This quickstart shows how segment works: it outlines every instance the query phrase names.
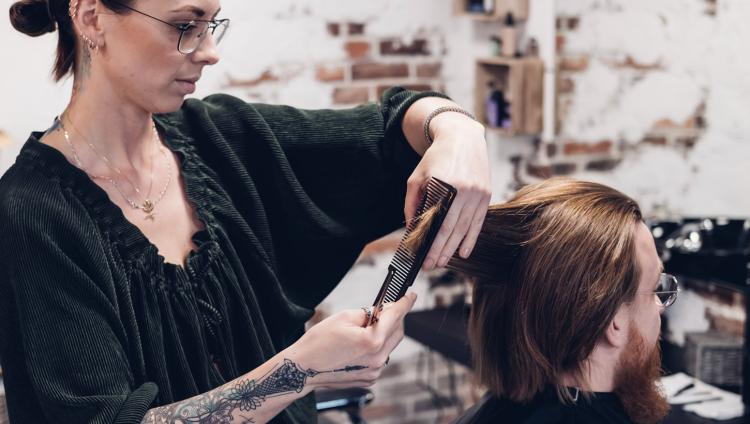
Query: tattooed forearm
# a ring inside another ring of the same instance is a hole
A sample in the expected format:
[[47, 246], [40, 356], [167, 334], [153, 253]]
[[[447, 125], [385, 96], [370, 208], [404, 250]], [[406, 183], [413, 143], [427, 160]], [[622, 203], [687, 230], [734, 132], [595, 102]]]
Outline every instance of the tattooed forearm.
[[[192, 423], [201, 424], [208, 424], [231, 423], [236, 411], [254, 411], [261, 407], [267, 399], [292, 393], [302, 393], [308, 379], [324, 373], [352, 372], [362, 370], [369, 367], [359, 365], [347, 366], [343, 368], [323, 371], [301, 368], [298, 364], [286, 358], [284, 362], [258, 380], [242, 378], [234, 382], [190, 399], [150, 410], [143, 423], [152, 424]], [[254, 418], [243, 413], [236, 422], [247, 423], [255, 423]]]

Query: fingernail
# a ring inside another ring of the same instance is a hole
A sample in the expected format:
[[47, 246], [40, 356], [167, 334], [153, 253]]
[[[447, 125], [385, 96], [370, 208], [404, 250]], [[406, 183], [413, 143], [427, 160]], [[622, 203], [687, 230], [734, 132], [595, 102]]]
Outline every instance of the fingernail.
[[470, 250], [468, 248], [464, 248], [461, 252], [461, 256], [465, 259], [466, 257], [467, 259], [470, 253]]
[[428, 258], [429, 259], [426, 259], [424, 263], [424, 267], [426, 270], [430, 270], [434, 266], [434, 262], [433, 260]]
[[438, 266], [441, 267], [445, 267], [448, 261], [448, 257], [446, 256], [441, 256], [438, 262]]

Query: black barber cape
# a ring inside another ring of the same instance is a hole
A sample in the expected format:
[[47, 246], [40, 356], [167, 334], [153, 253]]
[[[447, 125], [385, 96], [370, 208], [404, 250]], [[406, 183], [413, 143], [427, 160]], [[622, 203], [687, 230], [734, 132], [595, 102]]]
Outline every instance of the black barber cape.
[[618, 397], [612, 392], [607, 393], [597, 392], [588, 400], [581, 395], [574, 404], [564, 404], [558, 398], [554, 389], [550, 388], [537, 396], [531, 402], [523, 404], [504, 399], [500, 399], [490, 394], [485, 395], [478, 403], [463, 414], [455, 424], [488, 424], [492, 423], [535, 424], [630, 424], [633, 422], [628, 417]]

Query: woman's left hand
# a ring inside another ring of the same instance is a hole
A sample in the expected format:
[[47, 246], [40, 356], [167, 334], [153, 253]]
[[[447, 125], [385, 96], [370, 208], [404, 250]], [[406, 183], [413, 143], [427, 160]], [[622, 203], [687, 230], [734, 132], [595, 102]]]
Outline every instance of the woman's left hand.
[[491, 195], [490, 172], [484, 126], [464, 115], [454, 112], [444, 112], [434, 117], [430, 125], [434, 140], [408, 180], [405, 207], [405, 216], [408, 222], [413, 219], [422, 197], [427, 183], [432, 176], [438, 178], [457, 188], [457, 195], [424, 262], [424, 269], [430, 269], [435, 266], [444, 267], [460, 246], [459, 255], [465, 259], [471, 254], [484, 221]]

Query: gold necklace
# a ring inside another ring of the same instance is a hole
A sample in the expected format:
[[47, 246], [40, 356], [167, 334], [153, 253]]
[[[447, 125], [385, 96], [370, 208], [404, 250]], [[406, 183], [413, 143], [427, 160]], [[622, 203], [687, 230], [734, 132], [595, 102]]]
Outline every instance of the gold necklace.
[[[58, 121], [63, 132], [64, 137], [72, 152], [78, 167], [85, 171], [91, 178], [107, 180], [126, 201], [133, 209], [139, 209], [145, 213], [144, 219], [155, 221], [155, 214], [154, 210], [156, 206], [163, 198], [172, 180], [172, 170], [170, 161], [167, 158], [167, 180], [157, 199], [153, 200], [150, 199], [151, 189], [153, 182], [153, 163], [154, 161], [152, 153], [151, 176], [151, 180], [148, 194], [144, 197], [139, 188], [125, 175], [118, 168], [111, 164], [110, 160], [104, 155], [99, 153], [92, 143], [85, 138], [73, 125], [69, 117], [68, 120], [75, 130], [86, 142], [91, 150], [104, 162], [106, 166], [122, 177], [130, 184], [134, 191], [140, 195], [144, 200], [139, 204], [126, 195], [117, 182], [112, 177], [96, 175], [88, 172], [83, 165], [79, 155], [71, 140], [68, 132], [62, 120], [58, 118]], [[152, 123], [152, 128], [154, 136], [154, 144], [158, 139], [158, 132]], [[166, 158], [165, 150], [162, 146], [158, 151]]]

